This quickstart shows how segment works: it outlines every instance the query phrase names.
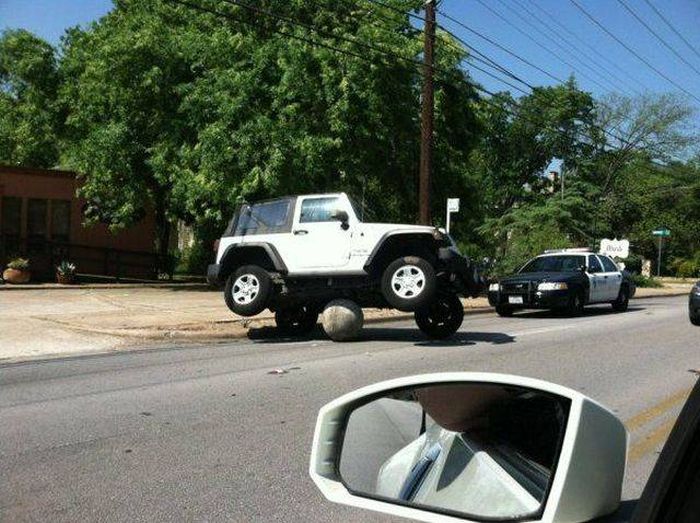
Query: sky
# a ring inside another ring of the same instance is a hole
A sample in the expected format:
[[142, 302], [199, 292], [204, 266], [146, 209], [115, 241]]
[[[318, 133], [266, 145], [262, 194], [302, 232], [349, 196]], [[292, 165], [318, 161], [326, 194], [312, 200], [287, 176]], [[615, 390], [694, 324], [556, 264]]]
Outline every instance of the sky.
[[[564, 80], [574, 73], [582, 88], [600, 96], [612, 91], [630, 94], [641, 92], [682, 92], [681, 87], [699, 99], [688, 98], [700, 109], [700, 24], [700, 2], [696, 0], [439, 0], [438, 9], [538, 66], [545, 72], [532, 68], [438, 13], [438, 22], [462, 38], [471, 46], [508, 69], [532, 85], [552, 85], [558, 83], [553, 77]], [[85, 25], [107, 13], [112, 5], [111, 0], [0, 0], [0, 28], [15, 27], [25, 28], [56, 44], [67, 27]], [[663, 78], [590, 21], [572, 3], [577, 2], [611, 32], [676, 85]], [[513, 89], [467, 65], [474, 79], [490, 90]], [[623, 7], [627, 5], [691, 65], [686, 64], [662, 44]], [[670, 30], [648, 4], [655, 6], [692, 45], [698, 55]]]

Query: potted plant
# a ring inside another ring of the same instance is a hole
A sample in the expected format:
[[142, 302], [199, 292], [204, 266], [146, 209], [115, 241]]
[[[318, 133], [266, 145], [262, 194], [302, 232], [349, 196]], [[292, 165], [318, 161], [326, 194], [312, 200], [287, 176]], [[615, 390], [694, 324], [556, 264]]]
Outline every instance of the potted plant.
[[62, 284], [72, 284], [75, 282], [76, 270], [76, 265], [68, 261], [62, 261], [56, 268], [56, 275], [57, 283]]
[[3, 273], [3, 278], [7, 283], [20, 284], [29, 282], [31, 276], [29, 260], [24, 258], [15, 258], [8, 263], [7, 267]]

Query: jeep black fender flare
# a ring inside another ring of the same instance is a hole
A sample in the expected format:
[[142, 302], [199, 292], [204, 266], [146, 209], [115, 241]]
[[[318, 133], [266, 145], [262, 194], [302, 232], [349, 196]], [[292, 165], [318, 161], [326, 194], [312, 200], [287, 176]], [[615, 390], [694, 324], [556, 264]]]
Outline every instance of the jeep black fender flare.
[[221, 270], [220, 276], [223, 281], [240, 265], [246, 264], [258, 265], [268, 270], [286, 274], [288, 270], [282, 258], [274, 245], [266, 242], [251, 242], [242, 244], [235, 244], [228, 247], [222, 257], [220, 262]]
[[421, 256], [431, 256], [437, 259], [438, 249], [438, 242], [432, 232], [427, 232], [395, 230], [397, 231], [389, 231], [382, 236], [373, 249], [368, 258], [364, 266], [364, 270], [370, 274], [374, 273], [377, 269], [381, 269], [398, 256], [414, 255]]

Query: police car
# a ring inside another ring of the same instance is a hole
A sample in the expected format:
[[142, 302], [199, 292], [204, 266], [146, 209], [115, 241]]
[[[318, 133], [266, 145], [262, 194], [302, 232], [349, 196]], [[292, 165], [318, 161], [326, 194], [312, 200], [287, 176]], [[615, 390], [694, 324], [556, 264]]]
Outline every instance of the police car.
[[547, 251], [529, 261], [515, 274], [490, 285], [488, 294], [489, 302], [501, 316], [510, 316], [517, 309], [546, 309], [566, 311], [570, 315], [579, 315], [587, 304], [610, 303], [614, 310], [620, 312], [627, 310], [629, 299], [634, 295], [636, 288], [628, 273], [621, 270], [611, 258], [605, 255], [596, 253], [588, 249], [564, 249]]

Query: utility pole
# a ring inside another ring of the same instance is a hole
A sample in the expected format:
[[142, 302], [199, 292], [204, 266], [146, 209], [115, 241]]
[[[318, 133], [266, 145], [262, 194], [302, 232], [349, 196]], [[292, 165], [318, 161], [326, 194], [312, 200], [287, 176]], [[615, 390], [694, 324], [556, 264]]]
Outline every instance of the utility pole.
[[419, 222], [428, 226], [431, 222], [430, 211], [430, 200], [433, 151], [434, 96], [433, 73], [435, 34], [435, 0], [426, 0], [425, 6], [423, 84], [422, 94], [421, 121], [421, 144], [419, 186]]

